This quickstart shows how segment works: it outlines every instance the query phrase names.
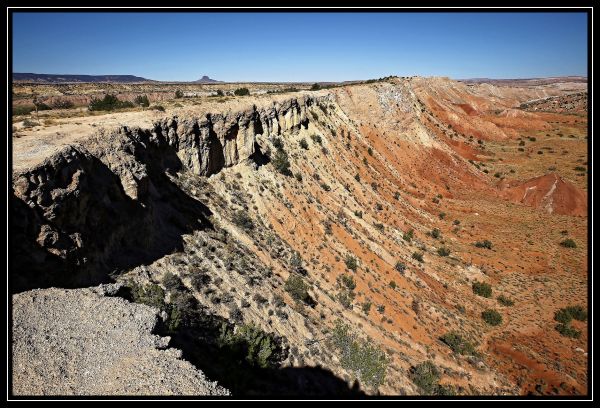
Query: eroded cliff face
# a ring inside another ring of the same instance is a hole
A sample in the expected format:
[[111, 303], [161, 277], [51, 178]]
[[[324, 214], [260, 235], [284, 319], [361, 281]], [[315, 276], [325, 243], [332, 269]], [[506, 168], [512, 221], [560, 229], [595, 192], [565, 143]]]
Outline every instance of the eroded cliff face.
[[208, 208], [179, 189], [171, 180], [176, 172], [187, 171], [199, 176], [208, 176], [246, 160], [263, 162], [265, 158], [260, 146], [261, 140], [308, 125], [307, 108], [318, 101], [308, 96], [265, 108], [233, 113], [208, 115], [204, 118], [180, 119], [176, 117], [155, 123], [152, 129], [121, 127], [112, 132], [99, 132], [83, 143], [67, 147], [45, 160], [42, 165], [13, 175], [13, 201], [17, 216], [13, 217], [15, 256], [13, 260], [13, 290], [18, 291], [31, 288], [55, 285], [70, 287], [99, 283], [107, 279], [107, 274], [127, 269], [133, 265], [153, 260], [181, 247], [181, 233], [210, 228]]

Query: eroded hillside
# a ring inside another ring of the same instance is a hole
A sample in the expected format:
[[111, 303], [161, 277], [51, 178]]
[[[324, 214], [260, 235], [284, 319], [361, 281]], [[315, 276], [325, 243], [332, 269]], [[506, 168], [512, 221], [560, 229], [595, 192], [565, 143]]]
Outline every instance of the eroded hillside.
[[[583, 394], [587, 392], [587, 323], [577, 320], [564, 325], [580, 334], [572, 339], [556, 331], [555, 311], [568, 306], [587, 306], [587, 112], [539, 112], [520, 109], [527, 101], [570, 92], [560, 87], [541, 89], [466, 84], [442, 78], [393, 78], [387, 80], [320, 91], [203, 102], [178, 108], [168, 118], [141, 117], [138, 125], [83, 132], [74, 137], [57, 134], [52, 127], [22, 133], [14, 145], [12, 289], [16, 292], [48, 286], [81, 287], [116, 279], [128, 288], [121, 296], [163, 309], [164, 331], [190, 362], [234, 394], [496, 394]], [[486, 309], [499, 312], [501, 322], [481, 315]], [[51, 135], [55, 138], [46, 150], [40, 142]], [[570, 238], [576, 246], [560, 244]]]

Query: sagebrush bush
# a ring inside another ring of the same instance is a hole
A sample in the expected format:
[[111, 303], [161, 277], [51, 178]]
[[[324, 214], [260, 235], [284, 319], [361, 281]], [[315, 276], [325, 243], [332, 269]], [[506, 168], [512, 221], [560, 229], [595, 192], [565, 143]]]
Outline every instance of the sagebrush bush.
[[484, 311], [483, 311], [481, 315], [483, 320], [490, 325], [495, 326], [500, 325], [502, 322], [502, 317], [499, 312], [493, 309], [489, 309]]
[[489, 284], [484, 282], [474, 281], [472, 284], [472, 289], [475, 294], [483, 297], [490, 298], [492, 295], [492, 288]]

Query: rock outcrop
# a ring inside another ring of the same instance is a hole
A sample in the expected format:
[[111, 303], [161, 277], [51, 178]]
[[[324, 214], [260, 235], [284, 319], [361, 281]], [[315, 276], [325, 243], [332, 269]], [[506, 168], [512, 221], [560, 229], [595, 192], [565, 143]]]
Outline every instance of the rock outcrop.
[[168, 348], [169, 338], [152, 334], [159, 320], [158, 310], [145, 305], [130, 303], [120, 297], [109, 297], [118, 289], [117, 285], [103, 285], [97, 288], [81, 289], [54, 289], [34, 290], [12, 296], [13, 324], [13, 376], [12, 391], [14, 395], [24, 396], [47, 395], [205, 395], [218, 396], [229, 395], [229, 391], [206, 379], [204, 374], [187, 361], [181, 359], [181, 350]]

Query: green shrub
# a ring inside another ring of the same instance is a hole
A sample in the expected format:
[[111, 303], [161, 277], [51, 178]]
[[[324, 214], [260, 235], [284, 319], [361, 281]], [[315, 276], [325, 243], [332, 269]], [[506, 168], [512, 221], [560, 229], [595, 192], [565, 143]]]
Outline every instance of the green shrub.
[[395, 281], [391, 280], [393, 281], [390, 281], [389, 286], [393, 289], [395, 289], [397, 287], [397, 283], [396, 285]]
[[246, 89], [245, 87], [243, 88], [239, 88], [234, 91], [234, 95], [239, 96], [245, 96], [250, 95], [250, 92], [247, 87]]
[[345, 287], [350, 290], [354, 290], [356, 288], [356, 284], [354, 279], [353, 276], [349, 275], [341, 275], [340, 278], [340, 280]]
[[161, 112], [165, 112], [165, 110], [164, 106], [160, 105], [155, 105], [151, 108], [153, 109]]
[[434, 228], [430, 233], [430, 234], [433, 238], [437, 239], [441, 236], [441, 232], [438, 228]]
[[412, 258], [422, 263], [423, 261], [423, 253], [418, 252], [414, 252], [412, 255]]
[[234, 213], [233, 220], [233, 222], [240, 227], [246, 230], [250, 230], [254, 229], [254, 225], [253, 221], [249, 215], [243, 210], [239, 210]]
[[367, 151], [370, 156], [373, 156], [373, 150], [370, 146]]
[[441, 375], [434, 363], [428, 360], [410, 368], [409, 377], [414, 384], [418, 386], [421, 392], [426, 395], [435, 395], [438, 389]]
[[323, 183], [320, 183], [321, 188], [325, 191], [329, 192], [331, 189], [331, 187], [327, 184], [325, 182], [321, 182]]
[[406, 265], [403, 262], [397, 261], [395, 265], [395, 268], [399, 273], [404, 274], [406, 269]]
[[345, 370], [353, 371], [358, 378], [366, 385], [375, 389], [379, 388], [384, 383], [387, 366], [389, 362], [385, 353], [377, 347], [368, 342], [357, 339], [356, 335], [350, 332], [350, 327], [337, 320], [331, 336], [331, 342], [340, 354], [340, 364]]
[[498, 302], [504, 306], [512, 306], [514, 305], [514, 301], [509, 298], [504, 296], [505, 295], [499, 295], [497, 298]]
[[183, 98], [184, 95], [182, 91], [178, 89], [178, 90], [175, 91], [175, 98]]
[[272, 163], [275, 169], [280, 173], [287, 176], [291, 176], [293, 175], [290, 169], [291, 164], [290, 164], [287, 153], [282, 149], [278, 149], [273, 158]]
[[74, 103], [70, 101], [66, 100], [55, 100], [51, 105], [53, 109], [69, 109], [74, 108]]
[[35, 106], [21, 105], [17, 105], [12, 107], [12, 114], [13, 116], [22, 115], [27, 115], [31, 113], [31, 112], [35, 110]]
[[474, 245], [479, 248], [493, 249], [492, 248], [492, 242], [488, 240], [483, 240], [485, 241], [476, 241]]
[[304, 302], [308, 301], [309, 297], [308, 291], [308, 287], [304, 281], [300, 276], [293, 274], [292, 273], [285, 283], [285, 289], [290, 295], [294, 300]]
[[484, 282], [482, 282], [476, 281], [472, 283], [472, 289], [475, 294], [483, 297], [490, 298], [492, 295], [492, 286]]
[[562, 335], [566, 337], [579, 339], [581, 335], [581, 331], [578, 330], [573, 328], [573, 327], [568, 324], [558, 323], [555, 327], [556, 330]]
[[356, 271], [358, 267], [358, 263], [357, 259], [353, 256], [349, 254], [347, 256], [346, 254], [345, 261], [346, 267], [354, 272], [356, 272]]
[[147, 95], [139, 95], [134, 99], [134, 103], [137, 105], [144, 107], [149, 107], [150, 105], [149, 99], [148, 99]]
[[308, 150], [309, 146], [306, 140], [304, 138], [299, 141], [300, 148], [301, 147], [303, 149]]
[[446, 213], [445, 212], [441, 212], [440, 214], [439, 212], [439, 218], [443, 220], [446, 216]]
[[310, 136], [314, 143], [322, 144], [322, 140], [321, 136], [316, 134], [313, 134]]
[[25, 119], [23, 122], [23, 127], [25, 128], [29, 128], [37, 126], [41, 125], [37, 122], [33, 120], [29, 119]]
[[409, 229], [408, 231], [403, 234], [403, 239], [408, 242], [411, 242], [414, 236], [414, 231], [413, 229]]
[[453, 352], [463, 355], [471, 355], [475, 354], [475, 348], [473, 344], [462, 338], [462, 336], [454, 331], [452, 331], [447, 333], [440, 337], [440, 340], [450, 347]]
[[368, 315], [372, 304], [370, 301], [367, 301], [363, 303], [361, 307], [364, 313]]
[[566, 248], [576, 248], [577, 246], [574, 240], [570, 239], [566, 239], [561, 242], [560, 245]]
[[559, 322], [565, 324], [569, 324], [573, 318], [580, 321], [585, 321], [587, 318], [587, 312], [580, 304], [575, 306], [570, 306], [562, 308], [555, 312], [554, 319]]
[[279, 340], [274, 334], [267, 333], [252, 325], [244, 325], [239, 327], [235, 330], [223, 322], [217, 344], [226, 353], [231, 356], [237, 356], [243, 359], [252, 366], [257, 366], [263, 368], [277, 368], [284, 353]]
[[159, 285], [155, 284], [151, 284], [144, 286], [142, 286], [132, 282], [130, 282], [129, 285], [131, 293], [132, 301], [136, 303], [140, 303], [145, 304], [149, 306], [155, 307], [159, 309], [164, 310], [165, 306], [164, 297], [165, 299], [165, 292]]
[[440, 247], [437, 251], [438, 255], [444, 257], [449, 256], [449, 255], [451, 251], [446, 247]]
[[481, 316], [484, 321], [490, 325], [495, 326], [500, 325], [502, 322], [502, 317], [499, 312], [493, 309], [489, 309], [482, 312]]
[[321, 87], [318, 83], [314, 83], [311, 87], [311, 90], [317, 90], [321, 89]]
[[166, 289], [171, 292], [172, 291], [176, 291], [184, 289], [185, 287], [179, 277], [169, 272], [166, 272], [162, 280], [162, 282]]
[[118, 99], [115, 95], [106, 94], [103, 99], [99, 99], [93, 98], [88, 107], [89, 111], [111, 111], [117, 109], [129, 108], [134, 107], [134, 103], [127, 101], [122, 101]]

